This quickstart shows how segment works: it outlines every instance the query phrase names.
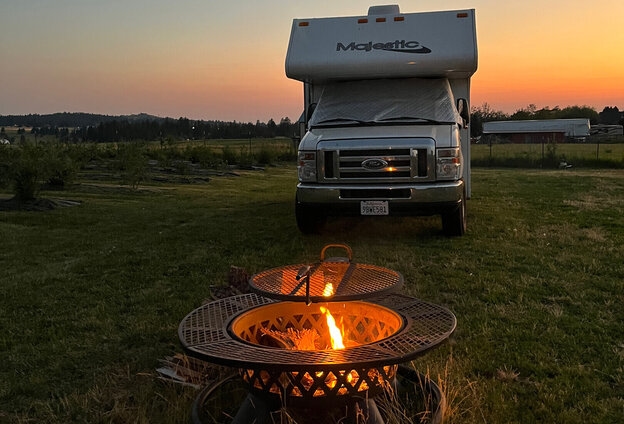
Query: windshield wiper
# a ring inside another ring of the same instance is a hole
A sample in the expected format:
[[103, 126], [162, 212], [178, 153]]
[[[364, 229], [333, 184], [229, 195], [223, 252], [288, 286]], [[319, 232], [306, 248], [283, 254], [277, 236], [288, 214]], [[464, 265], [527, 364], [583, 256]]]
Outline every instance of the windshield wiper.
[[436, 125], [453, 124], [452, 122], [444, 122], [432, 119], [407, 116], [403, 116], [399, 117], [393, 117], [381, 119], [380, 120], [368, 121], [360, 120], [352, 118], [333, 118], [320, 121], [311, 125], [312, 128], [325, 127], [335, 127], [359, 125], [373, 126], [376, 125], [398, 125], [407, 123], [416, 124], [432, 124]]
[[368, 125], [373, 122], [360, 120], [349, 118], [331, 118], [333, 119], [328, 119], [317, 122], [312, 125], [313, 128], [316, 127], [334, 126], [357, 125]]
[[374, 121], [379, 123], [402, 122], [419, 122], [435, 124], [446, 124], [446, 122], [442, 122], [437, 120], [426, 118], [417, 117], [409, 116], [402, 116], [398, 117], [394, 117], [386, 118], [380, 120]]

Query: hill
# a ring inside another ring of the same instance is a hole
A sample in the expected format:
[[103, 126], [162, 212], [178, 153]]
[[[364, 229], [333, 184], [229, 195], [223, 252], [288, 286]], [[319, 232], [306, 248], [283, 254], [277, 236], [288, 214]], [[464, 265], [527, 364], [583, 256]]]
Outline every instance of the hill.
[[120, 115], [116, 116], [76, 112], [77, 113], [63, 112], [62, 113], [46, 114], [10, 115], [0, 115], [0, 126], [37, 127], [66, 127], [70, 128], [95, 126], [101, 123], [115, 121], [130, 121], [128, 122], [162, 120], [163, 118], [143, 113], [130, 115]]

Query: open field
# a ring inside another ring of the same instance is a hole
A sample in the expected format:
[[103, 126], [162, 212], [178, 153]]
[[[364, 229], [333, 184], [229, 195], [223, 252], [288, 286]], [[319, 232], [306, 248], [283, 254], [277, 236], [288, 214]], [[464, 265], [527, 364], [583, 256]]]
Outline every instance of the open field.
[[542, 144], [491, 144], [471, 144], [471, 161], [474, 166], [497, 166], [557, 168], [560, 163], [564, 162], [575, 167], [593, 168], [595, 167], [624, 169], [624, 142], [620, 137], [619, 142]]
[[448, 397], [447, 423], [618, 423], [624, 415], [624, 203], [624, 170], [530, 170], [473, 168], [473, 197], [468, 203], [468, 231], [463, 238], [445, 238], [438, 218], [367, 220], [333, 219], [324, 235], [302, 236], [296, 229], [293, 203], [296, 172], [293, 164], [217, 177], [200, 184], [151, 183], [136, 190], [84, 176], [67, 191], [43, 192], [42, 196], [80, 201], [79, 205], [43, 212], [0, 212], [1, 272], [0, 345], [3, 361], [0, 370], [0, 422], [188, 423], [195, 389], [162, 383], [155, 375], [160, 359], [180, 351], [176, 330], [181, 319], [225, 283], [230, 265], [242, 266], [251, 273], [281, 265], [316, 261], [324, 244], [345, 243], [352, 247], [356, 261], [394, 268], [405, 276], [407, 294], [449, 307], [459, 319], [453, 340], [413, 362], [415, 367], [439, 380]]

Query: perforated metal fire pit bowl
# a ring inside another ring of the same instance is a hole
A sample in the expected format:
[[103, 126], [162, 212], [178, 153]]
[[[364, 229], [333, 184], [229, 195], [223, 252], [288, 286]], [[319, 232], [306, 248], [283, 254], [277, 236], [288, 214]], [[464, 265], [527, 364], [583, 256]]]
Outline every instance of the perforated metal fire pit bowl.
[[[333, 399], [365, 392], [371, 395], [382, 389], [396, 373], [396, 365], [411, 360], [446, 340], [455, 331], [456, 317], [445, 308], [396, 293], [375, 296], [363, 301], [335, 302], [307, 305], [301, 302], [281, 302], [253, 293], [232, 297], [205, 304], [187, 315], [179, 326], [179, 335], [182, 345], [188, 354], [210, 362], [239, 368], [244, 381], [254, 391], [308, 401], [318, 399]], [[346, 345], [344, 349], [328, 349], [322, 344], [309, 350], [293, 350], [265, 340], [270, 331], [286, 331], [325, 330], [319, 305], [327, 305], [337, 320], [343, 323]]]

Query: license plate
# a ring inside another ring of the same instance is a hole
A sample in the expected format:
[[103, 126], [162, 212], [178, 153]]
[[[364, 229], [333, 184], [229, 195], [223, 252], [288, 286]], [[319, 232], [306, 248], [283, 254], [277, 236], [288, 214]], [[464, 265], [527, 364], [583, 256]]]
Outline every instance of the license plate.
[[389, 207], [387, 201], [361, 201], [360, 207], [361, 215], [389, 215]]

